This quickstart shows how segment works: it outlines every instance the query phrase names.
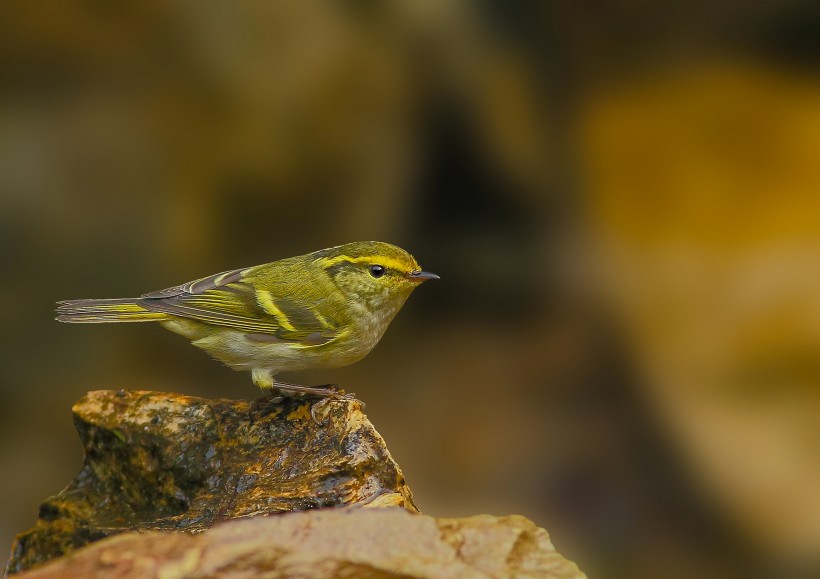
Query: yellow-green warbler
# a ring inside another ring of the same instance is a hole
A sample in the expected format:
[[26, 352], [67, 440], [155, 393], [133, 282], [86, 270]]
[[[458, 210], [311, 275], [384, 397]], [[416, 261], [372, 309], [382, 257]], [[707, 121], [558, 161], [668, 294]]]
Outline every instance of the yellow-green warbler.
[[421, 270], [414, 258], [404, 250], [388, 243], [371, 241], [351, 243], [262, 265], [228, 271], [136, 298], [74, 300], [59, 302], [57, 321], [74, 323], [137, 322], [156, 321], [166, 328], [191, 340], [193, 344], [234, 369], [251, 371], [254, 383], [264, 390], [276, 387], [280, 390], [335, 395], [335, 390], [305, 387], [274, 381], [278, 372], [339, 367], [358, 361], [370, 352], [411, 293], [422, 282], [439, 276]]

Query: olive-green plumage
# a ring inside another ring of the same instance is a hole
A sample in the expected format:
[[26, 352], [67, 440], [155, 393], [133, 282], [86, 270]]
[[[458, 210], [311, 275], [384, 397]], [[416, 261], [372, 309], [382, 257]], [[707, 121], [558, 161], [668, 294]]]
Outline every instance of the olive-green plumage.
[[421, 270], [412, 256], [400, 248], [384, 242], [355, 242], [262, 265], [228, 271], [132, 299], [100, 299], [64, 301], [59, 303], [57, 321], [75, 323], [136, 322], [156, 321], [168, 329], [189, 338], [193, 344], [232, 368], [251, 371], [254, 382], [264, 390], [275, 386], [274, 376], [279, 372], [338, 367], [358, 361], [374, 347], [409, 295], [422, 281], [439, 277]]

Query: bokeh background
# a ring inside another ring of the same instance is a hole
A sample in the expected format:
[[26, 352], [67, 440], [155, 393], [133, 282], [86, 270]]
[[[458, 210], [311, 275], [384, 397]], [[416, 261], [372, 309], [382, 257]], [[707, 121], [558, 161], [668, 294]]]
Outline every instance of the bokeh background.
[[369, 415], [401, 464], [422, 510], [436, 516], [521, 513], [549, 530], [558, 549], [594, 577], [637, 578], [820, 577], [820, 13], [815, 2], [790, 0], [744, 2], [448, 0], [239, 2], [174, 0], [39, 2], [6, 0], [0, 11], [0, 546], [34, 522], [40, 501], [61, 489], [81, 466], [82, 454], [71, 422], [70, 405], [90, 389], [163, 389], [197, 396], [248, 398], [257, 394], [248, 377], [223, 368], [179, 337], [150, 324], [69, 327], [52, 321], [55, 300], [138, 295], [223, 270], [261, 263], [353, 240], [374, 239], [397, 242], [443, 279], [418, 290], [375, 351], [357, 366], [292, 378], [307, 383], [337, 382], [366, 401]]

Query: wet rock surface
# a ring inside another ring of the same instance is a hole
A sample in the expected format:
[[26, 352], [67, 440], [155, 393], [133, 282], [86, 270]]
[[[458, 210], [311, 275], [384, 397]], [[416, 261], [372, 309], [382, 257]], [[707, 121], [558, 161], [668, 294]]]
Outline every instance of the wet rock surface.
[[460, 519], [437, 519], [398, 508], [372, 509], [345, 508], [319, 510], [228, 522], [196, 536], [167, 532], [131, 533], [107, 539], [83, 549], [72, 555], [21, 575], [21, 579], [69, 577], [102, 578], [194, 577], [203, 578], [274, 577], [278, 579], [364, 577], [372, 579], [455, 578], [522, 578], [567, 579], [584, 577], [576, 565], [556, 552], [547, 533], [522, 516], [496, 517], [484, 515]]
[[363, 413], [363, 404], [356, 400], [303, 400], [257, 401], [209, 400], [164, 393], [140, 391], [92, 391], [73, 406], [74, 420], [87, 456], [79, 474], [63, 491], [43, 502], [35, 526], [17, 536], [6, 572], [17, 573], [111, 535], [134, 531], [158, 530], [187, 532], [172, 534], [140, 534], [127, 540], [160, 545], [186, 545], [190, 534], [204, 531], [217, 523], [231, 519], [345, 505], [393, 506], [416, 512], [411, 493], [383, 441]]

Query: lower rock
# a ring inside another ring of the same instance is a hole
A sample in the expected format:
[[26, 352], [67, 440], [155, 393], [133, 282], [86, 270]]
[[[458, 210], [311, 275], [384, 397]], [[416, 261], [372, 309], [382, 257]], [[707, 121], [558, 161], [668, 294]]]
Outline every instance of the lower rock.
[[584, 578], [577, 566], [556, 552], [546, 531], [521, 516], [497, 517], [483, 515], [460, 519], [437, 519], [395, 508], [375, 509], [344, 508], [318, 510], [227, 522], [196, 536], [168, 532], [130, 533], [106, 539], [59, 560], [19, 576], [23, 579], [48, 579], [61, 577], [108, 578], [138, 578], [161, 577], [165, 579], [264, 577], [282, 579], [360, 577], [375, 579], [451, 578], [456, 579], [511, 577], [557, 579]]

